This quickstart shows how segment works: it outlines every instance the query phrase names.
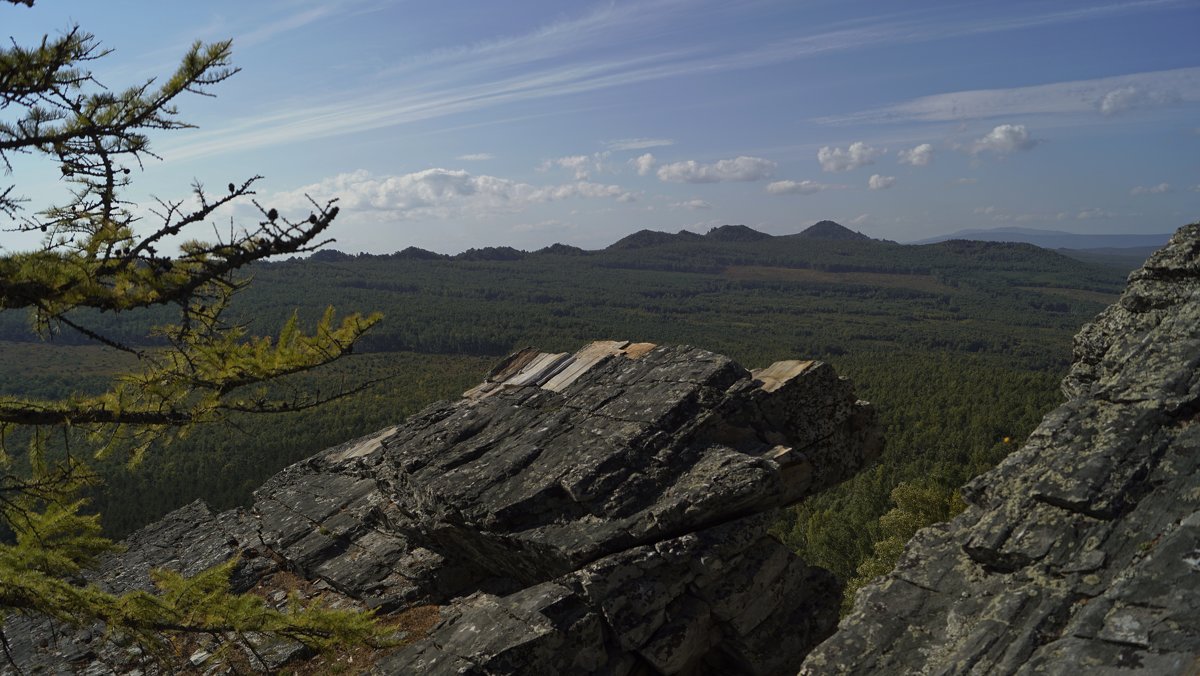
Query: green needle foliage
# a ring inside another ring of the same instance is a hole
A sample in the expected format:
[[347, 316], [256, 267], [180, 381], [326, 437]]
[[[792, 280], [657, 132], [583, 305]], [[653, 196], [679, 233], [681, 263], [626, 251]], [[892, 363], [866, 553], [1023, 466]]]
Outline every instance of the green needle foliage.
[[238, 562], [235, 558], [189, 578], [165, 569], [151, 573], [158, 594], [136, 591], [116, 595], [79, 581], [81, 572], [99, 556], [118, 547], [100, 535], [99, 516], [78, 514], [84, 501], [73, 497], [85, 478], [71, 466], [39, 467], [35, 476], [49, 477], [58, 472], [72, 478], [68, 481], [50, 481], [41, 495], [29, 491], [3, 504], [3, 515], [16, 534], [15, 544], [0, 546], [0, 621], [11, 612], [36, 612], [72, 625], [101, 621], [110, 632], [118, 632], [154, 654], [169, 657], [171, 635], [190, 634], [226, 637], [225, 646], [247, 641], [250, 634], [267, 634], [294, 639], [317, 649], [367, 642], [382, 642], [382, 634], [369, 613], [305, 606], [294, 597], [286, 613], [267, 607], [259, 596], [230, 594], [229, 579]]
[[[330, 307], [309, 333], [292, 317], [275, 338], [250, 336], [246, 327], [224, 318], [231, 300], [248, 283], [236, 273], [257, 260], [316, 249], [339, 211], [333, 202], [312, 204], [311, 212], [293, 221], [252, 201], [255, 176], [213, 196], [196, 182], [190, 200], [158, 201], [153, 225], [140, 224], [122, 195], [134, 167], [152, 155], [147, 134], [190, 127], [179, 119], [175, 101], [186, 93], [208, 95], [208, 89], [232, 76], [230, 41], [191, 46], [176, 72], [160, 84], [151, 80], [121, 91], [101, 87], [85, 66], [106, 54], [92, 35], [75, 28], [56, 38], [44, 37], [35, 47], [12, 46], [0, 49], [0, 161], [11, 176], [15, 155], [31, 155], [56, 164], [72, 192], [66, 202], [30, 213], [13, 185], [0, 185], [0, 215], [14, 231], [40, 233], [43, 244], [31, 252], [0, 251], [0, 310], [25, 312], [43, 338], [72, 334], [133, 356], [138, 366], [101, 392], [48, 399], [0, 395], [0, 525], [9, 534], [0, 545], [0, 643], [7, 652], [2, 623], [15, 613], [35, 614], [80, 627], [101, 623], [110, 638], [133, 642], [155, 655], [169, 656], [172, 636], [203, 636], [254, 650], [247, 637], [256, 634], [292, 638], [317, 649], [379, 640], [382, 635], [370, 614], [328, 609], [295, 601], [282, 612], [257, 597], [228, 591], [234, 560], [190, 578], [163, 569], [152, 574], [158, 592], [109, 593], [85, 581], [82, 571], [116, 546], [100, 535], [99, 515], [81, 515], [80, 491], [97, 480], [69, 441], [87, 439], [87, 455], [100, 458], [121, 452], [135, 465], [155, 443], [177, 437], [198, 424], [221, 420], [229, 414], [300, 411], [350, 393], [344, 390], [322, 396], [265, 387], [280, 377], [305, 371], [341, 358], [380, 317], [354, 314], [338, 320]], [[253, 202], [262, 219], [210, 242], [187, 239], [188, 233], [237, 200]], [[108, 312], [160, 317], [147, 340], [131, 345], [89, 325], [89, 319]], [[32, 6], [32, 0], [7, 0], [8, 4]]]
[[857, 575], [848, 581], [843, 603], [843, 613], [852, 607], [857, 590], [879, 577], [892, 571], [899, 560], [908, 541], [922, 528], [951, 519], [967, 507], [957, 488], [946, 487], [929, 480], [917, 480], [912, 482], [901, 483], [892, 490], [891, 497], [895, 507], [879, 518], [878, 525], [884, 536], [873, 543], [873, 555], [860, 563], [857, 568]]

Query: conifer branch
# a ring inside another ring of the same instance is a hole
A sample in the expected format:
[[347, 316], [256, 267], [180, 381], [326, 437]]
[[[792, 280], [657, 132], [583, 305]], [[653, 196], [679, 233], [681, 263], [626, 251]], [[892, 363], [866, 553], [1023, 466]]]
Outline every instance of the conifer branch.
[[[226, 322], [223, 315], [247, 281], [237, 276], [247, 266], [270, 257], [311, 251], [329, 241], [324, 234], [340, 213], [334, 199], [319, 205], [298, 221], [253, 201], [258, 175], [228, 186], [227, 192], [215, 196], [195, 182], [190, 200], [157, 200], [156, 225], [147, 228], [123, 196], [134, 169], [154, 157], [147, 134], [192, 127], [178, 116], [177, 101], [185, 94], [212, 95], [209, 89], [236, 74], [230, 41], [192, 45], [166, 81], [145, 80], [123, 90], [109, 90], [95, 80], [87, 65], [109, 53], [93, 36], [77, 27], [30, 47], [0, 46], [0, 164], [11, 172], [15, 155], [36, 155], [58, 167], [71, 192], [66, 201], [26, 216], [24, 199], [14, 185], [0, 186], [0, 216], [16, 221], [10, 230], [42, 234], [42, 246], [29, 252], [0, 252], [0, 310], [28, 311], [43, 336], [67, 330], [103, 346], [139, 357], [137, 371], [115, 378], [107, 391], [48, 400], [0, 396], [0, 523], [13, 533], [12, 541], [0, 542], [0, 651], [19, 674], [20, 670], [3, 629], [5, 617], [14, 612], [38, 614], [66, 626], [104, 625], [109, 641], [122, 636], [150, 655], [166, 661], [171, 635], [200, 635], [256, 652], [250, 637], [258, 632], [293, 639], [318, 649], [347, 644], [382, 645], [384, 635], [370, 613], [331, 609], [294, 600], [284, 611], [268, 606], [262, 598], [228, 591], [236, 558], [190, 577], [162, 569], [151, 574], [158, 593], [139, 591], [115, 594], [83, 581], [82, 571], [116, 546], [100, 534], [99, 516], [79, 513], [86, 501], [78, 496], [98, 478], [65, 447], [54, 456], [46, 429], [85, 432], [98, 458], [121, 449], [134, 463], [157, 441], [237, 412], [277, 413], [302, 410], [362, 391], [377, 379], [326, 396], [281, 398], [245, 395], [246, 389], [324, 365], [345, 355], [380, 316], [352, 314], [336, 321], [331, 307], [308, 333], [292, 318], [275, 337], [253, 337], [245, 326]], [[178, 321], [153, 329], [154, 348], [107, 334], [73, 311], [127, 313], [156, 307], [178, 310]], [[258, 223], [217, 234], [211, 242], [187, 240], [172, 254], [166, 248], [210, 222], [219, 212], [250, 201], [259, 212]], [[24, 457], [28, 474], [15, 463], [6, 443], [17, 425], [33, 429]], [[32, 6], [35, 0], [2, 0], [0, 6]]]

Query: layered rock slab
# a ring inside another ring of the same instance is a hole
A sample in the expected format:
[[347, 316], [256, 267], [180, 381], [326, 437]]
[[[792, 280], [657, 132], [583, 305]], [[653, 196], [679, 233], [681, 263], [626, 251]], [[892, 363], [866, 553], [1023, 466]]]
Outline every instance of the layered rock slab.
[[1200, 664], [1200, 223], [1180, 229], [1168, 244], [1131, 275], [1123, 296], [1076, 336], [1075, 362], [1062, 387], [1069, 400], [1046, 417], [1020, 450], [962, 489], [970, 508], [954, 520], [917, 533], [893, 572], [859, 592], [852, 614], [805, 662], [801, 674], [1198, 673]]
[[[693, 348], [600, 341], [574, 354], [516, 353], [459, 401], [437, 404], [399, 425], [320, 453], [279, 473], [256, 492], [253, 507], [215, 515], [196, 503], [131, 537], [128, 551], [104, 565], [96, 580], [113, 589], [145, 587], [151, 566], [193, 570], [240, 554], [235, 586], [284, 602], [286, 594], [270, 585], [285, 573], [337, 603], [366, 605], [386, 615], [437, 605], [443, 620], [426, 635], [409, 636], [410, 645], [377, 658], [380, 673], [604, 673], [776, 673], [797, 668], [805, 652], [834, 628], [839, 589], [829, 572], [806, 566], [766, 533], [775, 509], [851, 475], [882, 446], [871, 405], [856, 399], [848, 382], [820, 362], [785, 361], [753, 374], [720, 355]], [[15, 639], [17, 653], [34, 664], [60, 668], [122, 671], [145, 665], [92, 632], [48, 643], [25, 640]], [[299, 647], [265, 641], [255, 652], [275, 656], [261, 668], [277, 668], [305, 657]], [[192, 663], [203, 669], [206, 650], [197, 649]]]

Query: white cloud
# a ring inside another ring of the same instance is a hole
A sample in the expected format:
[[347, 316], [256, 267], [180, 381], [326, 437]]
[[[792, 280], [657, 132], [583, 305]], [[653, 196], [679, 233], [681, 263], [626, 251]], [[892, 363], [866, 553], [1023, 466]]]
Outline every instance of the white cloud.
[[589, 171], [590, 159], [585, 155], [570, 156], [562, 157], [548, 162], [573, 172], [576, 179], [585, 179], [589, 177]]
[[600, 172], [606, 169], [605, 163], [610, 153], [606, 151], [590, 155], [571, 155], [545, 161], [537, 168], [541, 171], [546, 171], [555, 166], [571, 171], [576, 180], [587, 180], [593, 171]]
[[801, 194], [803, 195], [812, 194], [837, 187], [840, 187], [808, 180], [795, 181], [793, 180], [783, 180], [769, 183], [765, 190], [771, 194], [777, 195], [790, 194]]
[[1017, 151], [1030, 150], [1040, 142], [1031, 137], [1025, 125], [1002, 124], [995, 127], [989, 133], [973, 142], [968, 149], [970, 153], [974, 155], [989, 151], [1002, 155]]
[[700, 210], [707, 210], [712, 208], [711, 203], [700, 199], [693, 199], [685, 201], [673, 203], [670, 207], [679, 209]]
[[1113, 212], [1098, 208], [1092, 208], [1079, 211], [1074, 217], [1078, 220], [1105, 219], [1115, 218], [1115, 215]]
[[823, 171], [828, 172], [835, 172], [848, 171], [874, 163], [875, 158], [881, 155], [886, 151], [873, 148], [865, 143], [860, 141], [852, 143], [847, 149], [825, 146], [819, 149], [817, 158]]
[[656, 163], [656, 159], [652, 153], [646, 153], [636, 158], [629, 161], [635, 167], [638, 174], [644, 176], [652, 171]]
[[1130, 192], [1131, 195], [1164, 194], [1172, 191], [1172, 186], [1168, 183], [1164, 182], [1153, 186], [1135, 186]]
[[[514, 33], [497, 25], [492, 38], [454, 44], [398, 61], [363, 84], [353, 77], [323, 89], [324, 96], [299, 99], [284, 106], [257, 105], [261, 113], [240, 117], [237, 123], [192, 133], [158, 145], [158, 152], [172, 161], [282, 145], [489, 110], [512, 105], [704, 74], [729, 73], [884, 47], [1014, 31], [1142, 12], [1165, 4], [1185, 12], [1189, 0], [1109, 0], [1108, 4], [1084, 8], [1035, 10], [1012, 2], [985, 13], [942, 13], [917, 22], [900, 12], [875, 13], [846, 24], [777, 25], [759, 40], [715, 40], [706, 31], [685, 28], [721, 4], [709, 2], [704, 9], [680, 0], [641, 0], [637, 2], [588, 3], [592, 8], [580, 12], [572, 2], [551, 21], [526, 21], [529, 29]], [[303, 5], [294, 3], [242, 3], [260, 13], [239, 18], [238, 25], [254, 25], [254, 33], [237, 36], [234, 43], [243, 46], [279, 35], [282, 30], [318, 27], [331, 16], [344, 17], [346, 2], [328, 2], [290, 17], [279, 17], [278, 5]], [[1086, 102], [1092, 113], [1099, 94], [1128, 82], [1116, 78]], [[360, 11], [375, 11], [397, 3], [373, 0]], [[319, 57], [337, 41], [317, 40], [313, 48]], [[1190, 101], [1196, 87], [1170, 86]], [[982, 105], [990, 115], [1008, 114]]]
[[863, 213], [849, 220], [848, 223], [850, 225], [861, 225], [870, 221], [872, 216], [868, 213]]
[[604, 143], [608, 150], [614, 151], [638, 150], [656, 147], [669, 146], [674, 144], [674, 140], [670, 139], [646, 138], [628, 138], [608, 141]]
[[892, 187], [895, 183], [897, 177], [891, 176], [886, 176], [875, 174], [869, 178], [868, 185], [870, 190], [883, 190]]
[[1149, 90], [1138, 86], [1128, 85], [1113, 89], [1104, 94], [1096, 104], [1101, 113], [1105, 115], [1112, 115], [1136, 109], [1157, 108], [1181, 102], [1183, 97], [1175, 90]]
[[741, 156], [731, 159], [723, 159], [711, 164], [702, 164], [692, 160], [663, 165], [658, 168], [657, 175], [660, 180], [670, 182], [703, 183], [743, 181], [755, 181], [768, 178], [776, 167], [776, 163], [767, 159], [747, 156]]
[[335, 14], [340, 10], [334, 2], [326, 5], [304, 10], [287, 16], [274, 17], [259, 25], [253, 30], [236, 37], [237, 44], [243, 47], [255, 45], [270, 41], [276, 36], [305, 26], [311, 23], [324, 19], [328, 15]]
[[577, 197], [586, 198], [613, 198], [620, 202], [633, 202], [637, 200], [636, 194], [625, 190], [616, 185], [595, 183], [586, 181], [578, 181], [573, 183], [541, 188], [534, 195], [534, 201], [553, 201]]
[[455, 158], [461, 161], [485, 161], [495, 159], [494, 155], [490, 153], [475, 153], [462, 155]]
[[1048, 84], [1004, 89], [970, 90], [951, 92], [918, 98], [881, 108], [843, 115], [818, 118], [818, 122], [829, 124], [852, 124], [920, 121], [938, 122], [1034, 115], [1093, 115], [1097, 112], [1105, 113], [1105, 104], [1107, 100], [1110, 114], [1133, 107], [1154, 107], [1176, 102], [1200, 102], [1200, 66], [1179, 69], [1147, 72], [1089, 80], [1067, 81]]
[[898, 154], [899, 162], [903, 164], [908, 164], [914, 166], [927, 166], [932, 163], [934, 149], [932, 145], [928, 143], [923, 143], [911, 149], [904, 150], [900, 150]]
[[372, 213], [387, 218], [421, 218], [444, 219], [465, 215], [482, 216], [499, 211], [520, 212], [532, 205], [575, 198], [612, 199], [623, 202], [636, 201], [636, 195], [618, 186], [582, 181], [557, 185], [539, 186], [488, 175], [475, 175], [463, 170], [433, 168], [408, 174], [376, 176], [364, 170], [336, 175], [294, 191], [276, 194], [271, 200], [281, 208], [308, 209], [307, 194], [320, 201], [337, 196], [341, 207], [360, 213]]

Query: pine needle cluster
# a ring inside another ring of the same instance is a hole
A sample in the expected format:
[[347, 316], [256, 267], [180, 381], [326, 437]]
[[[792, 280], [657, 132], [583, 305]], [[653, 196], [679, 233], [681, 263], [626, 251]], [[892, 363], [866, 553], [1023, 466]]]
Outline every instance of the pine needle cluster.
[[[33, 155], [57, 166], [71, 193], [62, 203], [31, 212], [15, 185], [0, 185], [0, 216], [12, 231], [38, 233], [43, 243], [33, 251], [0, 251], [0, 311], [28, 312], [33, 330], [48, 340], [66, 332], [136, 357], [137, 369], [114, 380], [106, 391], [48, 400], [0, 394], [0, 533], [0, 647], [12, 660], [2, 627], [17, 614], [37, 615], [71, 626], [102, 626], [106, 637], [170, 661], [172, 642], [183, 636], [206, 636], [221, 658], [234, 645], [254, 653], [254, 635], [292, 639], [318, 650], [384, 640], [371, 614], [292, 601], [281, 611], [257, 596], [232, 594], [229, 579], [238, 562], [234, 559], [189, 578], [165, 569], [152, 572], [153, 591], [114, 593], [89, 582], [84, 571], [118, 546], [101, 536], [99, 515], [84, 513], [83, 489], [98, 480], [84, 460], [123, 452], [134, 465], [150, 450], [199, 424], [217, 422], [230, 412], [273, 412], [301, 410], [350, 393], [269, 395], [265, 386], [279, 377], [319, 367], [343, 356], [380, 317], [354, 314], [338, 319], [331, 307], [308, 333], [293, 316], [275, 337], [256, 337], [226, 315], [235, 294], [249, 282], [237, 274], [259, 259], [317, 249], [338, 213], [336, 203], [310, 200], [311, 210], [292, 219], [253, 200], [257, 175], [212, 195], [197, 181], [188, 199], [156, 202], [153, 224], [142, 222], [123, 196], [134, 172], [153, 157], [148, 134], [190, 128], [178, 115], [177, 101], [188, 94], [211, 95], [209, 89], [239, 72], [231, 65], [232, 43], [193, 44], [174, 73], [160, 83], [151, 79], [120, 91], [101, 86], [87, 64], [108, 54], [94, 36], [77, 27], [28, 47], [15, 44], [0, 49], [0, 164], [11, 178], [15, 155]], [[121, 340], [88, 324], [99, 313], [139, 313], [157, 309], [173, 314], [142, 341]], [[217, 211], [241, 203], [258, 209], [259, 222], [230, 229], [214, 241], [190, 240], [192, 230], [209, 222]], [[86, 439], [87, 452], [68, 446], [64, 441]], [[8, 5], [33, 6], [33, 0], [6, 0]]]

